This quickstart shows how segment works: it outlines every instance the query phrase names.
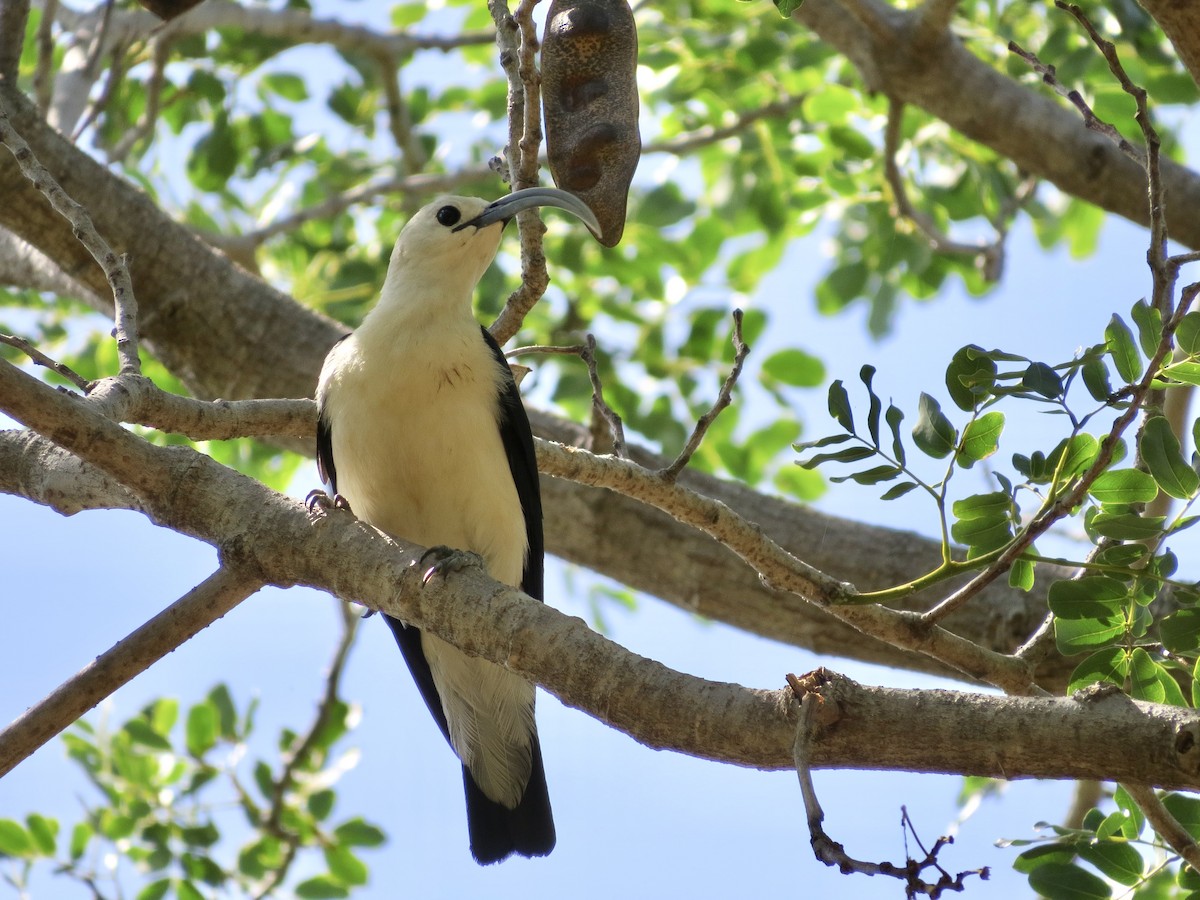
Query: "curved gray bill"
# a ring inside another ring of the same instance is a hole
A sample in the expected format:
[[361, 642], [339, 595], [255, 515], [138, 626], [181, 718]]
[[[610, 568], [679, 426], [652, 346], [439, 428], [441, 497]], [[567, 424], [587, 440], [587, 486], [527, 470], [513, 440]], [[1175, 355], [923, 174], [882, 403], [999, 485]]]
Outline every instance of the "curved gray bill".
[[533, 187], [514, 192], [492, 203], [478, 216], [457, 226], [452, 230], [457, 231], [469, 226], [480, 228], [501, 221], [506, 221], [524, 210], [536, 207], [555, 207], [571, 213], [584, 222], [594, 235], [600, 236], [601, 229], [598, 221], [589, 207], [576, 196], [560, 189], [545, 187]]

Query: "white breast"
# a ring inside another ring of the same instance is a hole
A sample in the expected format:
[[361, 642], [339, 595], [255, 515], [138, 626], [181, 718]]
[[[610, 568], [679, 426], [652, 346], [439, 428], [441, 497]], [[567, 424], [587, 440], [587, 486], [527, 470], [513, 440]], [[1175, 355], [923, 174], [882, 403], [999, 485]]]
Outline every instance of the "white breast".
[[[360, 518], [395, 536], [425, 546], [444, 545], [481, 554], [493, 578], [516, 587], [520, 585], [528, 545], [524, 517], [498, 428], [496, 399], [502, 373], [469, 313], [463, 317], [434, 316], [435, 323], [413, 317], [369, 320], [330, 354], [321, 377], [320, 399], [330, 424], [338, 491]], [[432, 635], [422, 634], [422, 644], [448, 721], [452, 746], [486, 795], [512, 809], [521, 800], [531, 769], [534, 686], [500, 666], [467, 655]]]

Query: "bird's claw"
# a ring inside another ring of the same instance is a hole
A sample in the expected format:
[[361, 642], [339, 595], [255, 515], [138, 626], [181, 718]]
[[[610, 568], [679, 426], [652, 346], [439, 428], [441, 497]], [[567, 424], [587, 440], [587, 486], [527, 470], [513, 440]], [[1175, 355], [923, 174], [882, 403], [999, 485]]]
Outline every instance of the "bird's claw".
[[316, 488], [308, 493], [304, 502], [307, 509], [310, 513], [327, 513], [332, 509], [352, 511], [348, 501], [341, 495], [335, 493], [332, 498], [326, 491]]
[[[446, 546], [437, 546], [427, 549], [418, 560], [418, 566], [424, 569], [421, 580], [423, 586], [428, 584], [434, 577], [446, 575], [450, 573], [460, 571], [473, 565], [483, 565], [482, 557], [473, 552], [460, 550]], [[433, 563], [426, 568], [426, 563], [432, 559]]]

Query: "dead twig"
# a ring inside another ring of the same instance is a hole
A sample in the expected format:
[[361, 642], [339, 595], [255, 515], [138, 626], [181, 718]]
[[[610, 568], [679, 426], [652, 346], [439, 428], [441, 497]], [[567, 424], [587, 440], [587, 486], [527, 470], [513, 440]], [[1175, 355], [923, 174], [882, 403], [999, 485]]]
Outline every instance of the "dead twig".
[[[919, 838], [905, 808], [901, 807], [906, 849], [906, 862], [903, 867], [887, 861], [873, 862], [854, 859], [845, 850], [844, 846], [830, 837], [823, 828], [824, 812], [820, 804], [812, 781], [809, 748], [818, 737], [822, 726], [820, 716], [828, 717], [832, 714], [825, 708], [829, 702], [819, 691], [828, 681], [821, 669], [802, 679], [788, 673], [787, 680], [801, 706], [793, 749], [794, 763], [800, 785], [812, 849], [816, 858], [828, 866], [836, 866], [842, 874], [884, 875], [905, 882], [906, 897], [926, 896], [935, 900], [948, 891], [961, 892], [965, 890], [965, 879], [973, 874], [986, 881], [990, 873], [987, 867], [951, 875], [938, 861], [938, 854], [946, 846], [953, 843], [953, 837], [939, 837], [930, 850], [926, 850]], [[907, 851], [907, 835], [911, 833], [924, 858], [915, 860]], [[939, 874], [937, 880], [931, 883], [924, 880], [923, 873], [932, 868]]]
[[86, 394], [90, 390], [94, 383], [80, 375], [68, 366], [53, 359], [41, 351], [28, 341], [14, 335], [0, 334], [0, 342], [16, 349], [25, 354], [36, 364], [50, 369], [73, 384]]
[[733, 366], [723, 383], [716, 400], [708, 411], [699, 418], [683, 449], [673, 462], [656, 473], [661, 477], [673, 482], [687, 465], [694, 454], [699, 448], [708, 430], [717, 417], [732, 402], [732, 391], [740, 376], [749, 348], [744, 342], [742, 333], [743, 311], [736, 308], [733, 312], [734, 325], [732, 339], [735, 355]]
[[68, 195], [44, 166], [40, 163], [27, 143], [13, 128], [6, 110], [0, 100], [0, 140], [12, 153], [21, 171], [71, 225], [73, 233], [102, 268], [113, 293], [115, 328], [120, 374], [140, 374], [137, 328], [137, 306], [127, 262], [123, 255], [119, 257], [99, 234], [87, 210]]

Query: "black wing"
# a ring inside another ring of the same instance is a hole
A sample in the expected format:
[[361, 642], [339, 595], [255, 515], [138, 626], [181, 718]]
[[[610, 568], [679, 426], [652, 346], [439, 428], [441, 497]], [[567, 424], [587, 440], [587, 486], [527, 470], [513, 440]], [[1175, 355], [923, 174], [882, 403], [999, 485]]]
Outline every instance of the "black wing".
[[[337, 494], [336, 469], [333, 453], [332, 440], [332, 425], [322, 404], [318, 409], [318, 416], [316, 442], [316, 457], [319, 475], [323, 482], [328, 485], [333, 495]], [[333, 344], [334, 348], [350, 335], [345, 335]]]
[[486, 328], [481, 327], [484, 338], [505, 376], [499, 400], [500, 406], [499, 426], [511, 474], [516, 487], [524, 516], [528, 543], [528, 547], [521, 587], [524, 592], [539, 600], [544, 600], [543, 580], [544, 552], [543, 519], [536, 456], [530, 423], [510, 368], [498, 344]]

